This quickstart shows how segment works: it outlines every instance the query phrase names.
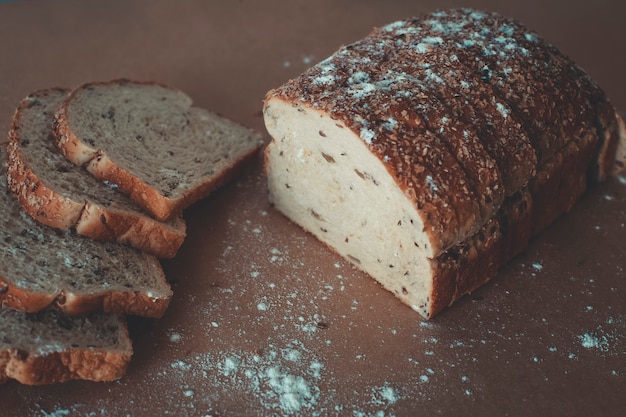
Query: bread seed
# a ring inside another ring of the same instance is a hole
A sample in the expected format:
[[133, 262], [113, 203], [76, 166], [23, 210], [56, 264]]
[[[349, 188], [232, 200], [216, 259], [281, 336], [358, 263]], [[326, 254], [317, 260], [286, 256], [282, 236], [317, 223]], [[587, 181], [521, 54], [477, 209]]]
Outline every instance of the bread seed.
[[357, 264], [359, 264], [362, 262], [359, 259], [351, 255], [347, 255], [347, 258], [353, 262]]

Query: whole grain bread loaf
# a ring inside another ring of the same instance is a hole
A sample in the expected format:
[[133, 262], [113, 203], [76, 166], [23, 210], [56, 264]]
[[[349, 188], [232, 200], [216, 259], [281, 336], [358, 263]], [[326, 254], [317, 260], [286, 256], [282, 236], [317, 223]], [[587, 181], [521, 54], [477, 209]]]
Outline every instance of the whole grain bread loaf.
[[[80, 314], [92, 312], [115, 312], [150, 317], [160, 317], [165, 312], [172, 294], [160, 264], [154, 256], [114, 242], [101, 242], [40, 224], [27, 214], [6, 186], [6, 175], [0, 175], [0, 281], [0, 305], [29, 312], [36, 312], [52, 306], [72, 314]], [[0, 147], [3, 169], [6, 162], [6, 152]]]
[[102, 240], [112, 240], [129, 245], [159, 257], [172, 258], [185, 240], [186, 228], [184, 220], [177, 216], [167, 222], [157, 222], [131, 200], [115, 190], [112, 185], [98, 181], [83, 168], [72, 163], [59, 153], [52, 137], [52, 123], [55, 112], [67, 97], [69, 91], [65, 89], [48, 89], [31, 93], [19, 105], [13, 118], [9, 134], [8, 157], [8, 186], [16, 195], [27, 213], [40, 222], [52, 227], [64, 229], [73, 228], [79, 234]]
[[192, 107], [192, 100], [180, 91], [154, 83], [143, 83], [124, 80], [86, 84], [73, 91], [57, 113], [54, 130], [59, 149], [70, 160], [76, 164], [85, 166], [94, 176], [127, 194], [159, 220], [166, 220], [180, 214], [185, 207], [202, 198], [234, 176], [245, 161], [255, 153], [262, 143], [260, 136], [248, 129], [200, 108]]
[[33, 314], [6, 308], [0, 310], [0, 384], [12, 378], [24, 384], [33, 385], [47, 384], [77, 379], [97, 381], [112, 381], [120, 378], [124, 375], [133, 353], [132, 345], [124, 316], [115, 314], [94, 314], [82, 316], [69, 316], [57, 311], [44, 311]]
[[622, 122], [602, 90], [572, 61], [520, 23], [492, 13], [461, 9], [437, 12], [412, 19], [399, 21], [374, 30], [370, 35], [339, 50], [298, 77], [267, 93], [264, 108], [265, 124], [273, 139], [265, 150], [265, 164], [271, 201], [275, 207], [397, 295], [401, 300], [428, 318], [494, 277], [498, 268], [526, 247], [530, 238], [571, 208], [587, 188], [588, 184], [614, 174], [623, 162], [626, 139]]

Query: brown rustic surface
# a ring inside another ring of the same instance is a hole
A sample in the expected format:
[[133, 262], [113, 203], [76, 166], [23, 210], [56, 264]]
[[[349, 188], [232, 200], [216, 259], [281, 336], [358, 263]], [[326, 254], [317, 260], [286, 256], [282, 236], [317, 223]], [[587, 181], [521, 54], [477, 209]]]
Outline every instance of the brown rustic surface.
[[[163, 264], [176, 292], [164, 319], [131, 321], [135, 353], [126, 377], [115, 383], [76, 382], [33, 388], [10, 382], [0, 387], [0, 416], [290, 415], [405, 416], [417, 415], [626, 416], [626, 176], [591, 190], [574, 210], [537, 239], [492, 282], [428, 322], [285, 219], [268, 204], [260, 157], [237, 181], [186, 211], [190, 235], [176, 258]], [[34, 89], [124, 77], [168, 83], [187, 92], [199, 104], [264, 133], [260, 111], [263, 94], [331, 53], [341, 45], [365, 36], [371, 28], [427, 11], [460, 5], [450, 1], [182, 1], [148, 0], [136, 1], [22, 1], [0, 3], [0, 126], [6, 133], [14, 107]], [[625, 2], [618, 1], [484, 1], [463, 2], [475, 7], [492, 9], [523, 21], [576, 60], [601, 84], [618, 108], [626, 112]]]

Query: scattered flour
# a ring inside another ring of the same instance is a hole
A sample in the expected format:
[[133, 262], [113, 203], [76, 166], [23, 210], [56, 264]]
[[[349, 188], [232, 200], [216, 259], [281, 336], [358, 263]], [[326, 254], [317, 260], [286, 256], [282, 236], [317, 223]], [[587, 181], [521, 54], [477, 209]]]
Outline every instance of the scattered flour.
[[588, 349], [592, 349], [593, 348], [598, 349], [605, 352], [609, 350], [609, 343], [607, 338], [605, 335], [597, 336], [593, 335], [589, 333], [585, 333], [579, 337], [582, 346]]
[[182, 336], [180, 333], [172, 331], [171, 332], [170, 330], [169, 335], [170, 342], [174, 343], [178, 343], [182, 341]]
[[60, 410], [56, 410], [49, 413], [45, 411], [43, 411], [43, 416], [46, 417], [56, 417], [69, 416], [70, 414], [70, 410], [68, 409], [58, 409]]
[[[608, 355], [620, 355], [624, 349], [620, 347], [626, 336], [624, 332], [625, 329], [623, 320], [616, 320], [614, 317], [610, 316], [594, 329], [586, 332], [577, 336], [578, 341], [583, 348], [591, 351], [596, 350]], [[586, 311], [591, 312], [596, 312], [592, 306], [587, 306]]]
[[[300, 414], [304, 410], [311, 410], [317, 403], [321, 393], [318, 383], [322, 377], [324, 365], [313, 357], [312, 353], [304, 347], [302, 343], [294, 340], [286, 346], [281, 348], [274, 346], [263, 352], [242, 352], [244, 351], [199, 354], [185, 361], [177, 361], [171, 364], [170, 368], [180, 373], [181, 380], [186, 380], [188, 376], [195, 377], [202, 376], [206, 382], [219, 388], [222, 384], [228, 384], [229, 390], [240, 389], [246, 392], [252, 392], [260, 404], [253, 407], [257, 409], [261, 407], [269, 412], [284, 415]], [[183, 396], [192, 398], [195, 394], [192, 389], [185, 389]]]
[[387, 403], [392, 404], [396, 403], [398, 400], [398, 395], [397, 391], [393, 388], [389, 386], [384, 386], [377, 390], [377, 398], [379, 397]]

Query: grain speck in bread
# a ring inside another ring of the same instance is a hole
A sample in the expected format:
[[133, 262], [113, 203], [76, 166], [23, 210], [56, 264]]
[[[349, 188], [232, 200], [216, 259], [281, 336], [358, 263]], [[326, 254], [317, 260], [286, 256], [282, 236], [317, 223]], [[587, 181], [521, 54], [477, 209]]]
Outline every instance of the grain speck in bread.
[[86, 316], [69, 316], [57, 311], [45, 311], [34, 314], [3, 308], [0, 312], [0, 384], [12, 378], [24, 384], [33, 385], [47, 384], [77, 379], [97, 381], [111, 381], [121, 378], [125, 372], [133, 354], [132, 344], [129, 338], [126, 322], [122, 315], [112, 314], [94, 314]]
[[52, 137], [52, 125], [54, 114], [70, 91], [65, 89], [49, 89], [32, 93], [21, 102], [15, 113], [9, 134], [8, 157], [8, 186], [16, 195], [26, 211], [38, 221], [52, 227], [64, 229], [74, 228], [77, 233], [101, 240], [112, 240], [127, 244], [160, 257], [173, 257], [183, 242], [186, 235], [185, 221], [180, 217], [175, 217], [167, 222], [156, 221], [123, 194], [97, 180], [83, 168], [72, 163], [59, 153]]
[[180, 91], [153, 83], [142, 83], [125, 80], [86, 84], [74, 90], [59, 110], [55, 124], [55, 133], [61, 152], [74, 163], [84, 166], [97, 178], [115, 185], [118, 190], [127, 194], [159, 220], [165, 220], [179, 214], [185, 207], [202, 198], [233, 177], [241, 166], [261, 146], [261, 137], [252, 131], [205, 110], [192, 106], [192, 100]]
[[265, 124], [272, 138], [264, 156], [270, 197], [275, 207], [379, 282], [427, 319], [494, 277], [498, 268], [526, 247], [530, 238], [572, 207], [590, 183], [614, 173], [626, 140], [618, 116], [601, 89], [574, 63], [521, 24], [498, 15], [468, 9], [435, 12], [418, 18], [399, 21], [373, 31], [370, 35], [339, 50], [298, 77], [267, 93], [264, 109]]
[[[149, 317], [160, 317], [165, 312], [172, 294], [159, 261], [153, 256], [114, 242], [98, 241], [40, 224], [28, 215], [17, 200], [6, 187], [6, 175], [0, 175], [0, 207], [2, 214], [0, 218], [0, 305], [34, 313], [52, 305], [73, 315], [91, 312], [117, 312]], [[0, 149], [3, 166], [6, 160], [5, 149]]]

